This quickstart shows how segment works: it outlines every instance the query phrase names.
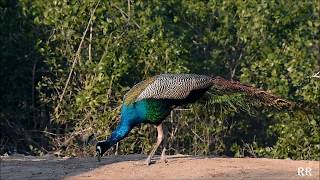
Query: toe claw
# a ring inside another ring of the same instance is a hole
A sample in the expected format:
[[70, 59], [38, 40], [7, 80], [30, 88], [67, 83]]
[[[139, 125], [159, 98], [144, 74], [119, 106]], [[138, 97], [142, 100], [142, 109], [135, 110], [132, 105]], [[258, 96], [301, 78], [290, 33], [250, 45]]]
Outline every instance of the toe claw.
[[169, 162], [168, 161], [166, 157], [161, 157], [160, 162], [165, 163]]
[[166, 159], [161, 159], [161, 162], [166, 163], [168, 163], [168, 160]]

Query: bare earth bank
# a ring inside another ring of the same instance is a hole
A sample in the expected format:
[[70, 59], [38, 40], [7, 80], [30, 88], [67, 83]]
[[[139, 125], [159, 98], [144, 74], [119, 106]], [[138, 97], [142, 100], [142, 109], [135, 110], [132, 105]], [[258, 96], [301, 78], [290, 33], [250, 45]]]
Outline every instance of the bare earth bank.
[[[110, 156], [102, 158], [102, 162], [97, 162], [96, 158], [91, 157], [85, 158], [57, 158], [52, 156], [38, 157], [22, 156], [17, 155], [13, 156], [1, 157], [0, 179], [6, 180], [15, 179], [107, 179], [271, 179], [312, 179], [319, 180], [319, 171], [320, 161], [303, 161], [255, 158], [228, 158], [206, 157], [200, 157], [177, 155], [168, 157], [168, 163], [155, 162], [149, 166], [143, 165], [144, 155]], [[310, 174], [303, 171], [300, 175], [306, 176], [298, 176], [298, 168], [309, 168]]]

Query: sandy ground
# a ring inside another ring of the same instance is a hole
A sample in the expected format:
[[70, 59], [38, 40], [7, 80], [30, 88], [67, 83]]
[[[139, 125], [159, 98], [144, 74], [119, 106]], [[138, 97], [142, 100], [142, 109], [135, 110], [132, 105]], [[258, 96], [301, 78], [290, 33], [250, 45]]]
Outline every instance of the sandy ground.
[[[85, 158], [57, 158], [53, 156], [38, 157], [22, 156], [17, 155], [13, 156], [1, 157], [1, 180], [20, 179], [66, 179], [70, 180], [83, 179], [271, 179], [312, 179], [319, 180], [319, 171], [320, 161], [302, 161], [254, 158], [229, 158], [207, 157], [200, 157], [177, 155], [168, 157], [168, 163], [161, 163], [157, 161], [149, 166], [143, 165], [144, 155], [113, 156], [103, 157], [101, 162], [97, 162], [96, 158], [91, 157]], [[298, 176], [297, 171], [299, 167], [306, 168], [311, 168], [311, 176]], [[157, 156], [154, 160], [158, 160]]]

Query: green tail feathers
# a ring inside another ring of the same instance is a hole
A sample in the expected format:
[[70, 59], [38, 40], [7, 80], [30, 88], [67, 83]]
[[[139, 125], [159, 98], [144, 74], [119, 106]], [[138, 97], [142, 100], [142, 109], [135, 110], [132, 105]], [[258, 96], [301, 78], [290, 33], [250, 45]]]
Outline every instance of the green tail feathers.
[[239, 82], [226, 80], [220, 77], [214, 77], [213, 82], [212, 91], [211, 91], [214, 101], [222, 101], [218, 103], [224, 103], [228, 102], [231, 105], [236, 106], [241, 109], [247, 106], [263, 106], [275, 108], [279, 110], [286, 109], [292, 110], [295, 106], [295, 103], [292, 102], [274, 95], [266, 91], [256, 88], [252, 86], [242, 84]]

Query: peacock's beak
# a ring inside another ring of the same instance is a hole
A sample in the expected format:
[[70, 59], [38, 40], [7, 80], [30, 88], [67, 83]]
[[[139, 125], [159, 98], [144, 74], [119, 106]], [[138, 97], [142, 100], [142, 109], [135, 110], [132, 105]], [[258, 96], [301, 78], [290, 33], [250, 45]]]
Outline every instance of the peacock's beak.
[[98, 162], [102, 161], [101, 160], [101, 147], [99, 146], [97, 146], [96, 151], [96, 157], [98, 158]]

